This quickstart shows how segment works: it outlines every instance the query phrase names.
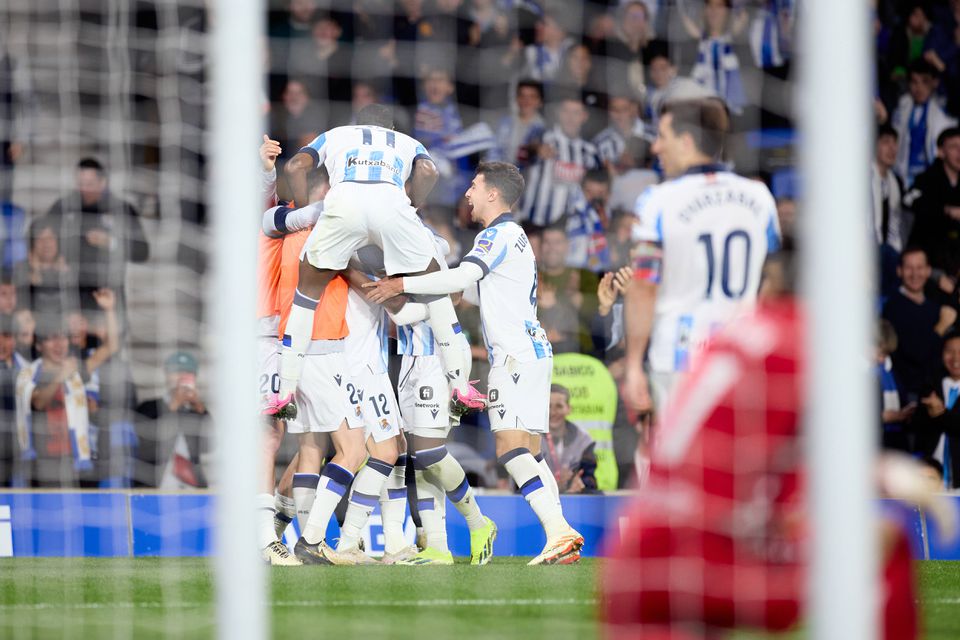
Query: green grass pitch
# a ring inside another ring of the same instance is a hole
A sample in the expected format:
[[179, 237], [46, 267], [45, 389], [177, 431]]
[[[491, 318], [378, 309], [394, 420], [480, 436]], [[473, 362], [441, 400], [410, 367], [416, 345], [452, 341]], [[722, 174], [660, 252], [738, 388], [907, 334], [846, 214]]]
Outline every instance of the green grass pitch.
[[[483, 638], [564, 640], [598, 638], [596, 615], [596, 575], [600, 561], [590, 560], [568, 567], [525, 567], [521, 558], [498, 558], [488, 567], [314, 567], [271, 569], [271, 626], [273, 637], [319, 637], [335, 632], [337, 636], [427, 640]], [[0, 638], [209, 638], [214, 636], [213, 577], [210, 563], [201, 559], [1, 559], [0, 564]], [[923, 562], [920, 571], [927, 638], [934, 640], [960, 638], [960, 562]], [[760, 638], [753, 634], [735, 634], [735, 638]]]

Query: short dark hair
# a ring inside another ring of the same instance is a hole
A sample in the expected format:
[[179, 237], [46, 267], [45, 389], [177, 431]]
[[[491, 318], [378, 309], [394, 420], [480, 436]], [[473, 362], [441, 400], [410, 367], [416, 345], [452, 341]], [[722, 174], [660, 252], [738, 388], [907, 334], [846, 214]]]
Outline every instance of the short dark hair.
[[386, 128], [394, 128], [393, 110], [388, 106], [377, 102], [363, 107], [357, 114], [356, 119], [357, 125], [367, 125], [378, 126]]
[[937, 79], [941, 76], [939, 70], [926, 60], [922, 58], [918, 58], [908, 65], [908, 74], [925, 75], [933, 79]]
[[609, 173], [604, 169], [591, 169], [586, 171], [582, 180], [582, 183], [590, 182], [607, 184], [608, 185], [612, 182]]
[[523, 193], [525, 185], [524, 180], [517, 167], [512, 164], [504, 162], [481, 162], [476, 171], [476, 175], [483, 177], [487, 186], [498, 190], [503, 201], [512, 206], [519, 200]]
[[714, 97], [705, 98], [670, 101], [664, 104], [661, 110], [661, 117], [668, 114], [672, 116], [671, 126], [676, 135], [687, 134], [691, 135], [697, 150], [714, 159], [720, 159], [723, 153], [730, 127], [730, 115], [724, 100]]
[[921, 253], [924, 257], [929, 265], [929, 255], [925, 249], [917, 245], [909, 245], [903, 249], [900, 255], [900, 259], [899, 264], [901, 267], [904, 263], [904, 260], [907, 255], [915, 253]]
[[516, 94], [519, 94], [519, 90], [522, 88], [532, 88], [537, 92], [542, 102], [544, 98], [544, 88], [541, 82], [531, 79], [523, 79], [518, 82], [516, 86]]
[[956, 137], [960, 137], [960, 127], [949, 127], [943, 131], [938, 135], [936, 143], [937, 147], [941, 147], [950, 139]]
[[944, 471], [943, 466], [939, 461], [932, 457], [925, 457], [920, 459], [920, 463], [924, 466], [932, 468], [937, 474], [941, 478], [943, 478]]
[[884, 137], [892, 137], [896, 140], [900, 139], [899, 138], [899, 134], [895, 128], [891, 125], [887, 123], [877, 126], [876, 139], [878, 140]]
[[321, 184], [325, 183], [329, 184], [329, 174], [325, 166], [322, 165], [315, 170], [308, 173], [307, 176], [307, 181], [308, 193], [319, 186]]
[[105, 168], [99, 161], [92, 157], [84, 157], [77, 163], [77, 170], [91, 169], [97, 172], [101, 176], [105, 176]]
[[570, 399], [570, 393], [567, 387], [555, 383], [550, 385], [550, 393], [558, 393], [564, 396], [568, 404]]

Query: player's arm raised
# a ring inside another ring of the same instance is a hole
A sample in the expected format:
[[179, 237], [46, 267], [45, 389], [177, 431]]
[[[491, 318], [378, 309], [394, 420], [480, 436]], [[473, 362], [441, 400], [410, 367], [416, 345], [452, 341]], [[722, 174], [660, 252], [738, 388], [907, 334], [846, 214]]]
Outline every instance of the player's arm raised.
[[295, 202], [301, 205], [308, 203], [308, 196], [307, 175], [316, 165], [315, 159], [308, 153], [300, 150], [292, 159], [288, 161], [284, 167], [284, 172], [292, 193]]
[[264, 134], [262, 143], [259, 149], [259, 156], [261, 161], [262, 171], [262, 179], [263, 201], [266, 209], [275, 205], [277, 200], [276, 175], [275, 166], [277, 158], [282, 151], [279, 142], [271, 139], [268, 135]]
[[439, 172], [433, 161], [426, 157], [422, 157], [415, 160], [411, 176], [406, 185], [407, 194], [415, 208], [419, 208], [425, 204], [427, 197], [434, 187], [439, 177]]

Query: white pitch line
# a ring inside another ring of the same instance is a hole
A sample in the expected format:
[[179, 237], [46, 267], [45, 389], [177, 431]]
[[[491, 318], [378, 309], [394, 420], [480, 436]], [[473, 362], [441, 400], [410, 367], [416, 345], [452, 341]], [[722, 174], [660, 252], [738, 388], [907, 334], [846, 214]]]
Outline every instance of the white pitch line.
[[[308, 607], [317, 608], [346, 608], [359, 607], [398, 608], [465, 607], [537, 606], [596, 605], [598, 600], [590, 598], [548, 599], [444, 599], [397, 601], [354, 600], [350, 601], [305, 600], [275, 601], [268, 603], [271, 607], [290, 608]], [[0, 611], [47, 610], [97, 610], [120, 609], [188, 609], [212, 606], [212, 603], [185, 602], [146, 602], [37, 603], [22, 603], [0, 604]]]

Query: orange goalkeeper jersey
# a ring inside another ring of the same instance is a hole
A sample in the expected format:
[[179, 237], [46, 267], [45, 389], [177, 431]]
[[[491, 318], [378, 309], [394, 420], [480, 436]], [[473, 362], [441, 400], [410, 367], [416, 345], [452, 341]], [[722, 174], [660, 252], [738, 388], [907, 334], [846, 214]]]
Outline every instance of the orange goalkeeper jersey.
[[257, 285], [257, 318], [267, 318], [280, 314], [279, 291], [283, 238], [270, 238], [260, 232], [258, 246]]
[[[349, 285], [343, 277], [338, 275], [329, 282], [317, 307], [314, 317], [312, 340], [335, 340], [345, 338], [349, 333], [345, 318]], [[310, 228], [284, 236], [280, 266], [278, 303], [281, 316], [280, 320], [279, 335], [283, 337], [297, 286], [301, 251], [310, 233]]]

